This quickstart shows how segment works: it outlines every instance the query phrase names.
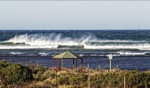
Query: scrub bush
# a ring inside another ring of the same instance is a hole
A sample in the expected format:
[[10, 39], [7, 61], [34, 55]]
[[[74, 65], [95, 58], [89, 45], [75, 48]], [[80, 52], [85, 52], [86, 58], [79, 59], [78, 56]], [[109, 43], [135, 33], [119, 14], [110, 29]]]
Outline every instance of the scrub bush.
[[5, 78], [5, 82], [6, 80], [8, 84], [10, 83], [21, 82], [25, 82], [33, 79], [32, 72], [29, 68], [19, 64], [13, 64], [5, 62], [1, 62], [0, 65], [1, 70], [0, 71], [3, 75], [4, 73]]

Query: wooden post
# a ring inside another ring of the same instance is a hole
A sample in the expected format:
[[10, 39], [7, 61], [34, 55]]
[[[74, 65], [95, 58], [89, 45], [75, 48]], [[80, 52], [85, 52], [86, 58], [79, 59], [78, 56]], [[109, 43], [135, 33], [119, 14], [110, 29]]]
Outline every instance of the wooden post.
[[63, 88], [67, 88], [66, 87], [65, 83]]
[[56, 67], [55, 64], [55, 59], [53, 59], [54, 63], [54, 67]]
[[79, 76], [78, 72], [79, 74], [78, 69], [77, 67], [77, 81], [78, 81], [77, 84], [77, 88], [79, 87], [79, 77], [78, 76]]
[[89, 67], [89, 62], [87, 66], [87, 67], [89, 71], [90, 65]]
[[55, 85], [57, 88], [57, 73], [55, 76], [56, 81]]
[[88, 88], [90, 88], [90, 73], [89, 75], [88, 84]]
[[63, 68], [63, 59], [61, 59], [61, 68]]
[[[88, 88], [90, 88], [91, 84], [90, 86], [90, 70], [88, 69]], [[88, 64], [88, 68], [89, 68], [89, 62]]]
[[73, 69], [74, 67], [74, 58], [73, 60]]
[[62, 62], [60, 58], [60, 68], [61, 70], [62, 64], [61, 62]]
[[59, 66], [61, 69], [61, 59], [59, 59]]
[[124, 88], [126, 88], [126, 79], [124, 75]]
[[83, 58], [81, 58], [81, 65], [83, 68]]
[[76, 60], [76, 68], [77, 66], [77, 58]]
[[52, 57], [52, 67], [54, 67], [54, 59]]
[[100, 65], [98, 65], [98, 70], [100, 70]]

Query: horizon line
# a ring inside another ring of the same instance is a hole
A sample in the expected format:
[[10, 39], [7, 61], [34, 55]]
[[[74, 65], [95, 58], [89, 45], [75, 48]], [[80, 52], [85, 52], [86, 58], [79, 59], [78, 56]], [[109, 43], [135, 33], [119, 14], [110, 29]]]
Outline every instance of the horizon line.
[[150, 1], [150, 0], [0, 0], [1, 1]]
[[19, 31], [24, 30], [32, 30], [43, 31], [41, 30], [45, 31], [48, 30], [46, 31], [55, 30], [63, 30], [61, 31], [66, 30], [150, 30], [150, 29], [0, 29], [0, 31], [3, 30], [19, 30], [17, 31], [21, 30]]

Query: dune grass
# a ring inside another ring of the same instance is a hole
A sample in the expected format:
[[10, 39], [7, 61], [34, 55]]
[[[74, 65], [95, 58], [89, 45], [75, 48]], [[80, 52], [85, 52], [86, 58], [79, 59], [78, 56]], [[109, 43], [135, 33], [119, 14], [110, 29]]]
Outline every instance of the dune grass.
[[125, 70], [120, 70], [119, 68], [115, 68], [110, 71], [107, 69], [100, 69], [94, 70], [96, 69], [80, 68], [76, 68], [72, 69], [66, 68], [62, 68], [61, 70], [56, 68], [51, 68], [43, 67], [39, 65], [34, 65], [30, 63], [30, 65], [26, 66], [24, 66], [20, 64], [13, 64], [9, 62], [5, 61], [0, 61], [0, 88], [8, 88], [6, 87], [12, 88], [16, 87], [17, 88], [60, 88], [85, 88], [89, 87], [94, 88], [123, 88], [124, 86], [127, 88], [149, 88], [150, 86], [150, 71], [140, 72], [136, 70], [129, 71]]

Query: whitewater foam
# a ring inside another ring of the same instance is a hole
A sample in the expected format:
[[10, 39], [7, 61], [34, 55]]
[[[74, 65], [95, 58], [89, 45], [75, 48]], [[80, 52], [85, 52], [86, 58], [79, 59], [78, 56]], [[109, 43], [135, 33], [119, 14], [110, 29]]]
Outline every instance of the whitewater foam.
[[121, 55], [131, 55], [129, 56], [134, 55], [145, 55], [147, 53], [145, 52], [137, 52], [125, 51], [120, 51], [116, 53], [119, 53]]
[[60, 34], [53, 33], [47, 34], [42, 34], [38, 33], [40, 34], [28, 34], [16, 35], [15, 37], [11, 38], [10, 39], [0, 43], [9, 43], [7, 42], [16, 43], [22, 43], [25, 45], [6, 45], [2, 44], [0, 45], [0, 49], [33, 49], [44, 48], [57, 49], [59, 45], [72, 46], [79, 46], [83, 45], [84, 47], [84, 49], [133, 49], [146, 50], [150, 50], [150, 42], [148, 41], [142, 41], [124, 40], [109, 40], [99, 39], [92, 35], [84, 35], [78, 38], [67, 37], [63, 37], [62, 34], [58, 33]]
[[41, 52], [38, 53], [42, 56], [46, 56], [50, 54], [49, 53]]
[[9, 52], [9, 54], [16, 55], [24, 54], [25, 53], [19, 52]]

